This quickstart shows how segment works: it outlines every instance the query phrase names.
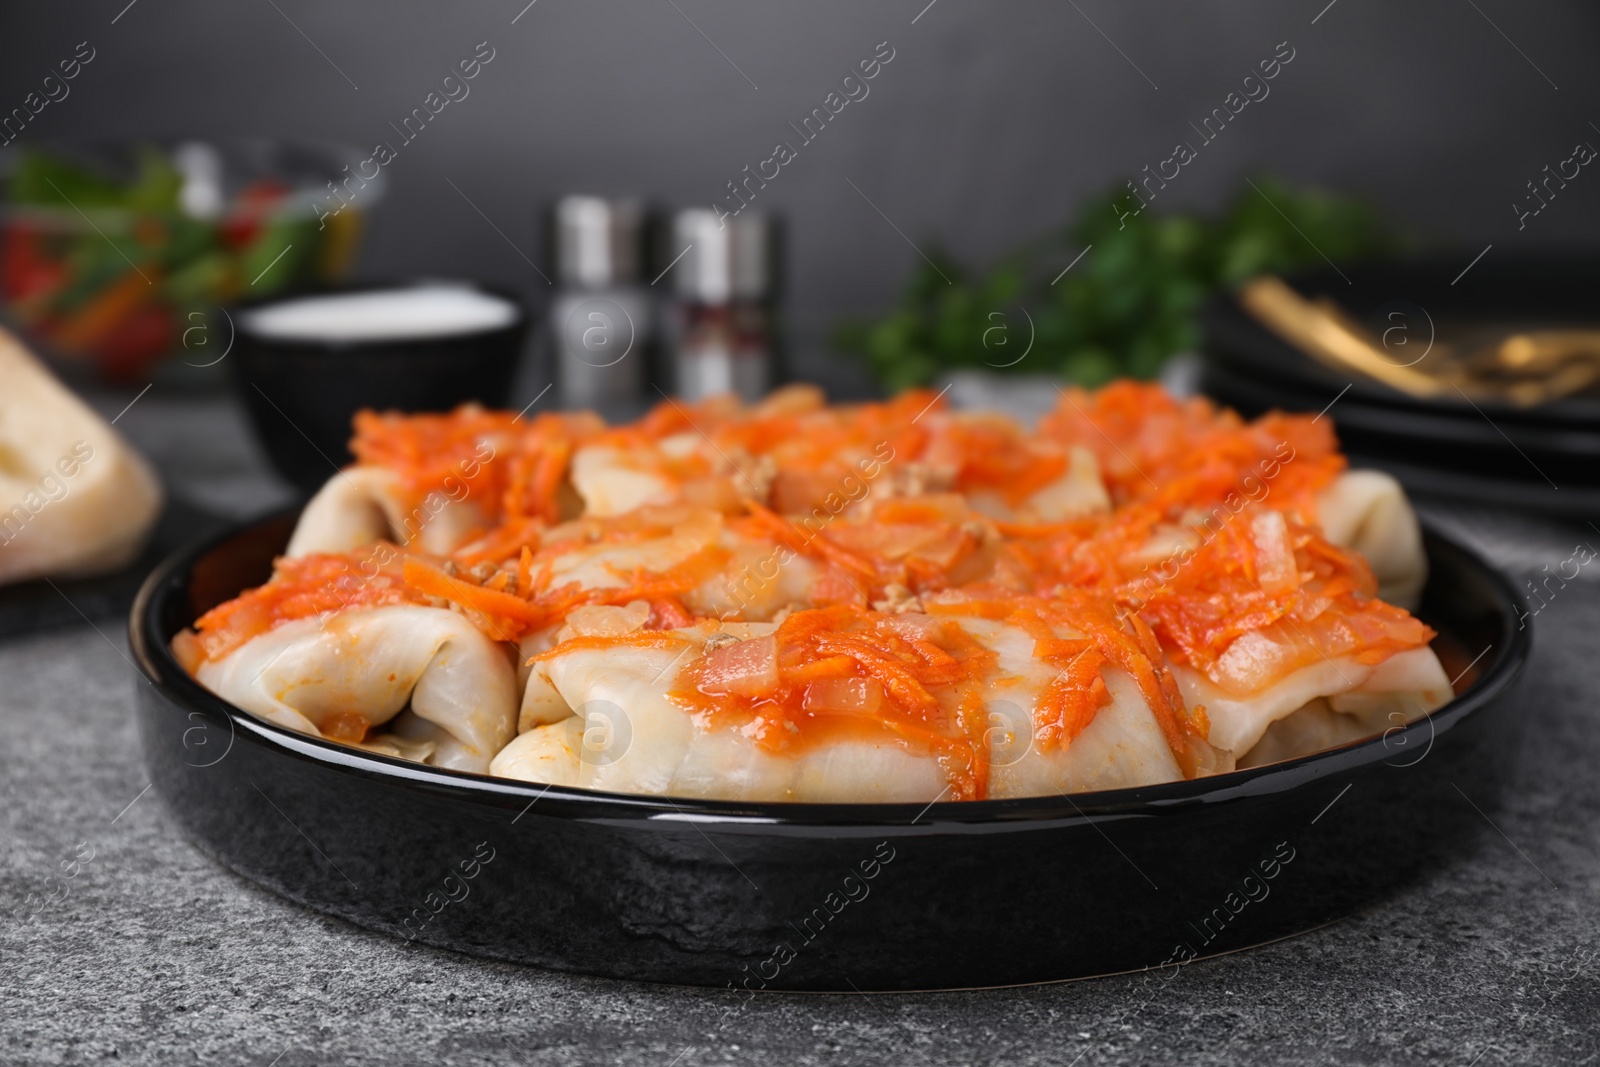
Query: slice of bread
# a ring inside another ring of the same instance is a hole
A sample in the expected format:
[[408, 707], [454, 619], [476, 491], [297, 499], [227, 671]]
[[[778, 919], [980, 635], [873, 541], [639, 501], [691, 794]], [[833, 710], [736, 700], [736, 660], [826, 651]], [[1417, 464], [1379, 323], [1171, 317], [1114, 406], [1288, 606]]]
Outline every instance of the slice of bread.
[[58, 381], [14, 336], [0, 329], [0, 586], [41, 577], [82, 577], [114, 571], [135, 558], [162, 508], [161, 486], [146, 462], [96, 413]]

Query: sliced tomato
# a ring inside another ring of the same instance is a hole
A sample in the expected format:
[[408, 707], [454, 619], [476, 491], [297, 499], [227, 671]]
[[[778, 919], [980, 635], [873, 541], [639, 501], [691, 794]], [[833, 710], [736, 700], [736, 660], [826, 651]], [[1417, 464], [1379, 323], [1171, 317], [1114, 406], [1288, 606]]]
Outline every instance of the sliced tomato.
[[266, 218], [288, 193], [288, 187], [276, 180], [263, 180], [252, 184], [240, 192], [220, 229], [224, 241], [232, 248], [242, 248], [254, 242], [263, 229]]
[[163, 305], [151, 304], [136, 308], [111, 329], [95, 352], [94, 357], [105, 375], [113, 381], [129, 381], [138, 377], [171, 350], [173, 343], [173, 312]]
[[0, 286], [7, 300], [20, 300], [45, 295], [62, 287], [68, 279], [68, 268], [66, 262], [49, 258], [40, 233], [14, 223], [6, 228], [3, 247], [0, 251]]

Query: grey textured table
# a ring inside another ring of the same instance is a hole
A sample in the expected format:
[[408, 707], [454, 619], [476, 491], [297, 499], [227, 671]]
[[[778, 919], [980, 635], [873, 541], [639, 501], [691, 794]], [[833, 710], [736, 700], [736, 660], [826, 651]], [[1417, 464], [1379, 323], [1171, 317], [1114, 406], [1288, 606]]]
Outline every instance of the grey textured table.
[[[665, 1067], [712, 1063], [1172, 1063], [1539, 1063], [1600, 1061], [1600, 938], [1595, 921], [1600, 892], [1600, 743], [1594, 702], [1600, 689], [1600, 583], [1586, 573], [1537, 616], [1535, 658], [1515, 701], [1527, 736], [1508, 795], [1480, 812], [1463, 799], [1461, 817], [1478, 828], [1472, 849], [1373, 911], [1299, 938], [1186, 967], [1161, 985], [1132, 976], [1015, 990], [890, 996], [759, 996], [728, 1027], [717, 1028], [730, 994], [597, 980], [494, 964], [388, 939], [300, 909], [222, 870], [183, 839], [144, 776], [130, 710], [136, 684], [121, 619], [44, 633], [0, 645], [0, 908], [0, 1061], [221, 1062], [285, 1067], [315, 1063], [628, 1063]], [[284, 498], [240, 434], [228, 404], [148, 396], [119, 423], [161, 466], [173, 490], [210, 509], [245, 515]], [[1439, 516], [1515, 571], [1555, 565], [1592, 532], [1453, 508]], [[22, 901], [83, 842], [94, 850], [61, 899], [30, 916]], [[106, 398], [101, 405], [113, 414], [127, 398]]]

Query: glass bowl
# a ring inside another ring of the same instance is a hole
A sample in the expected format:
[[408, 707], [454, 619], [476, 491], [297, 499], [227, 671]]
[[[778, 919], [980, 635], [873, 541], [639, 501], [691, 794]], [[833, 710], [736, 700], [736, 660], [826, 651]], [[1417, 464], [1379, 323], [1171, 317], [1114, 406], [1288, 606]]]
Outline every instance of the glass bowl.
[[375, 166], [369, 179], [358, 151], [330, 145], [269, 139], [234, 138], [214, 140], [143, 139], [60, 141], [15, 146], [0, 171], [5, 196], [0, 214], [0, 310], [70, 377], [121, 384], [136, 383], [172, 354], [182, 353], [191, 365], [204, 366], [222, 346], [213, 337], [222, 305], [341, 278], [353, 259], [365, 214], [381, 199], [386, 178]]

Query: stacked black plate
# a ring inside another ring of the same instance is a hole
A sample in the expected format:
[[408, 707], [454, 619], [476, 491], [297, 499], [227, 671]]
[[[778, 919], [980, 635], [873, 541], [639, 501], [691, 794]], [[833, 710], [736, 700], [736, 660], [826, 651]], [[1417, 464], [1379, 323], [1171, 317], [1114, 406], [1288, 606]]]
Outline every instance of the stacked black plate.
[[[1230, 294], [1216, 298], [1204, 311], [1202, 392], [1251, 416], [1273, 408], [1314, 412], [1328, 408], [1342, 444], [1357, 465], [1387, 468], [1415, 492], [1464, 497], [1557, 514], [1591, 515], [1600, 508], [1600, 395], [1581, 395], [1526, 409], [1501, 400], [1470, 399], [1452, 389], [1436, 399], [1420, 400], [1360, 375], [1327, 368], [1262, 325]], [[1600, 328], [1600, 258], [1517, 258], [1490, 250], [1473, 264], [1471, 254], [1398, 263], [1358, 264], [1295, 275], [1285, 280], [1307, 298], [1330, 297], [1380, 341], [1388, 359], [1426, 369], [1431, 344], [1503, 326], [1516, 329]]]

